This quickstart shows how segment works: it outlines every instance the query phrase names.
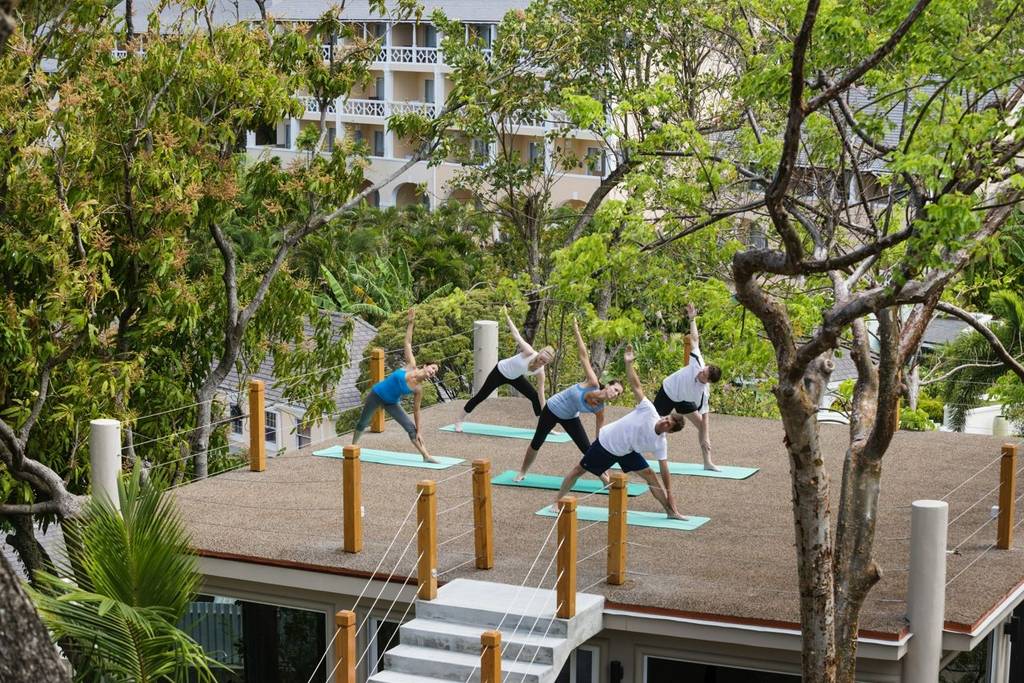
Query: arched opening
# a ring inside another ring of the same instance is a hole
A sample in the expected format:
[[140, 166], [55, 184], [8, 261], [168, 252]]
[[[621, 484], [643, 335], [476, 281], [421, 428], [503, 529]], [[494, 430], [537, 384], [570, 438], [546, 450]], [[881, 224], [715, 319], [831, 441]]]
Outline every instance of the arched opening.
[[[380, 208], [380, 196], [379, 191], [375, 190], [365, 198], [364, 203], [369, 206], [376, 208]], [[373, 186], [372, 182], [368, 180], [364, 180], [357, 193], [360, 194], [369, 188]]]
[[414, 183], [402, 183], [395, 190], [395, 207], [402, 208], [415, 205], [420, 205], [430, 209], [430, 199], [428, 195], [422, 191], [422, 187]]

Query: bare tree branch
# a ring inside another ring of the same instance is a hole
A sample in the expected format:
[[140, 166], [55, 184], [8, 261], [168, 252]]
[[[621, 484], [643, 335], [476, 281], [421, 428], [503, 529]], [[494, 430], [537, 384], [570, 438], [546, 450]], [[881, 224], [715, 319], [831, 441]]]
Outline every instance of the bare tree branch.
[[996, 355], [1019, 377], [1024, 381], [1024, 365], [1008, 351], [992, 330], [983, 324], [968, 312], [952, 304], [944, 302], [940, 302], [936, 305], [936, 309], [954, 316], [966, 323], [985, 338]]

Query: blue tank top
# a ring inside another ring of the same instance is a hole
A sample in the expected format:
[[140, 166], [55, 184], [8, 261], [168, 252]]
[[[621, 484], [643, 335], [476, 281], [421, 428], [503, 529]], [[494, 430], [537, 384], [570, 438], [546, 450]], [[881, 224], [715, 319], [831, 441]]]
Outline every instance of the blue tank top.
[[399, 368], [372, 387], [372, 391], [383, 401], [387, 404], [398, 404], [403, 395], [414, 393], [409, 387], [406, 380], [406, 372], [405, 368]]
[[554, 415], [561, 419], [571, 419], [578, 416], [581, 412], [590, 413], [598, 413], [604, 409], [604, 404], [600, 403], [596, 407], [592, 407], [584, 398], [585, 394], [598, 389], [579, 384], [575, 384], [550, 397], [546, 404]]

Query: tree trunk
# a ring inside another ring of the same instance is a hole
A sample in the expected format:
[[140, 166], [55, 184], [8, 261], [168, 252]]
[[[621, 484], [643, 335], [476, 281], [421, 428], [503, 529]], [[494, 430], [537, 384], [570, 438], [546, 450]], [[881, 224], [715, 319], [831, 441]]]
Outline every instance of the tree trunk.
[[920, 370], [916, 358], [913, 360], [913, 366], [908, 377], [907, 390], [908, 405], [911, 410], [917, 410], [918, 406], [920, 390]]
[[[608, 360], [608, 349], [605, 337], [597, 336], [591, 341], [590, 357], [596, 374], [601, 377]], [[596, 315], [599, 320], [607, 320], [608, 312], [610, 308], [613, 296], [613, 283], [607, 280], [599, 290], [595, 310]]]
[[[803, 680], [807, 683], [834, 683], [836, 662], [834, 608], [833, 547], [829, 501], [829, 479], [820, 450], [816, 407], [820, 398], [817, 388], [827, 383], [827, 377], [814, 369], [817, 365], [808, 368], [803, 386], [782, 382], [775, 391], [782, 416], [786, 435], [786, 444], [790, 459], [796, 544], [800, 595], [800, 614], [804, 635], [802, 659]], [[810, 392], [803, 387], [810, 384]]]
[[47, 630], [40, 620], [31, 602], [23, 590], [17, 577], [4, 556], [0, 554], [0, 610], [0, 679], [6, 683], [37, 683], [41, 681], [60, 683], [72, 681], [68, 670], [61, 660]]
[[48, 554], [36, 538], [32, 515], [13, 515], [8, 517], [8, 521], [14, 528], [14, 533], [7, 535], [6, 542], [15, 550], [29, 580], [32, 585], [36, 587], [35, 572], [42, 570], [52, 570], [52, 562]]

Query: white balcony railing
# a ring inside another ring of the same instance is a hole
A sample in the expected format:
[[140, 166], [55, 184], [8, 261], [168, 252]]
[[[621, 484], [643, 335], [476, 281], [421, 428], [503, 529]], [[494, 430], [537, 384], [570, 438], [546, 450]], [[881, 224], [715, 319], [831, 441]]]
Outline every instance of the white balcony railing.
[[[300, 97], [299, 100], [303, 103], [306, 113], [320, 114], [320, 103], [315, 97], [306, 97]], [[333, 114], [336, 113], [336, 105], [334, 101], [329, 101], [326, 108], [327, 113]]]
[[431, 117], [436, 116], [436, 106], [432, 103], [410, 102], [387, 102], [379, 100], [357, 99], [344, 100], [341, 106], [341, 114], [346, 115], [383, 118], [395, 114], [415, 113]]
[[386, 47], [382, 50], [378, 60], [391, 63], [406, 64], [434, 64], [443, 63], [443, 56], [441, 52], [438, 48], [430, 47], [419, 47], [393, 46], [391, 47]]

